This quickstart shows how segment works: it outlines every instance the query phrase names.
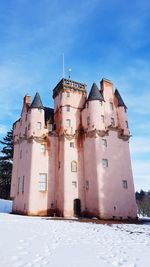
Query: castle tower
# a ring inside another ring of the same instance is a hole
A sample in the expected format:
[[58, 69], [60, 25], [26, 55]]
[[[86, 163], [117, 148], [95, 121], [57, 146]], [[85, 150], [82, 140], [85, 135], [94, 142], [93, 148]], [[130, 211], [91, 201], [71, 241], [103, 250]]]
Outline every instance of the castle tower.
[[19, 212], [27, 214], [45, 214], [45, 211], [47, 211], [47, 199], [48, 189], [47, 191], [48, 158], [47, 143], [46, 145], [45, 135], [47, 131], [45, 128], [45, 112], [43, 107], [42, 102], [38, 93], [37, 92], [31, 105], [30, 105], [28, 96], [25, 96], [24, 101], [21, 117], [14, 125], [14, 157], [13, 170], [12, 181], [11, 191], [11, 195], [14, 199], [13, 206], [13, 211], [19, 213]]
[[56, 125], [56, 130], [58, 137], [58, 153], [57, 157], [58, 165], [58, 170], [56, 175], [58, 192], [57, 190], [57, 206], [59, 210], [61, 215], [68, 216], [72, 216], [76, 213], [80, 213], [80, 210], [84, 208], [84, 206], [81, 207], [82, 198], [84, 193], [81, 184], [83, 181], [83, 166], [82, 147], [82, 143], [80, 139], [80, 134], [81, 122], [80, 113], [86, 98], [86, 85], [65, 79], [62, 79], [57, 86], [53, 89], [54, 107], [54, 118]]
[[89, 96], [86, 102], [85, 107], [82, 111], [82, 121], [84, 132], [83, 151], [84, 149], [84, 173], [85, 195], [85, 211], [89, 214], [95, 214], [99, 215], [100, 204], [99, 201], [100, 194], [99, 185], [100, 179], [103, 174], [100, 169], [100, 159], [102, 156], [101, 146], [102, 138], [105, 134], [104, 111], [104, 99], [96, 84], [93, 82]]

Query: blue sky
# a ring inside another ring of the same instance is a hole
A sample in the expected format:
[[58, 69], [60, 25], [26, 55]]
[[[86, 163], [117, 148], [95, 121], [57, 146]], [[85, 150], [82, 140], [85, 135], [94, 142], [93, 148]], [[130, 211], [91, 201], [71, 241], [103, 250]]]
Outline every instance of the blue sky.
[[4, 136], [6, 131], [10, 129], [13, 122], [19, 117], [22, 103], [23, 96], [28, 93], [33, 97], [37, 90], [41, 95], [44, 105], [53, 107], [52, 94], [53, 88], [62, 76], [62, 53], [65, 53], [65, 66], [66, 78], [68, 75], [68, 67], [72, 68], [71, 78], [78, 81], [86, 83], [89, 91], [93, 81], [98, 83], [104, 77], [113, 81], [114, 85], [120, 92], [128, 108], [129, 124], [132, 135], [131, 142], [131, 151], [134, 179], [136, 189], [150, 190], [150, 37], [149, 33], [150, 25], [150, 2], [147, 0], [128, 1], [118, 0], [78, 0], [74, 1], [62, 0], [0, 0], [0, 111], [0, 139]]

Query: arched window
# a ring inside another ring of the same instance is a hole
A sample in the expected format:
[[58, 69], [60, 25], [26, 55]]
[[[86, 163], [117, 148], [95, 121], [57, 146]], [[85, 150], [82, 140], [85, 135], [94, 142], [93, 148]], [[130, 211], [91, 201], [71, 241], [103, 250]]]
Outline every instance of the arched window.
[[77, 172], [77, 162], [76, 161], [72, 161], [71, 164], [71, 171], [73, 172]]

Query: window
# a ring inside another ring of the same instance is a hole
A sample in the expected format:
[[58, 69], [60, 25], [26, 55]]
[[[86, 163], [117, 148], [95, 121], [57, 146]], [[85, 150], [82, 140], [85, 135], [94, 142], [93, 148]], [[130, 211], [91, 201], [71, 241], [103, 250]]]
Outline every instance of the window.
[[41, 128], [41, 122], [37, 122], [37, 130], [40, 130]]
[[48, 131], [51, 132], [52, 130], [52, 124], [48, 123]]
[[101, 115], [101, 122], [104, 123], [104, 115]]
[[41, 173], [39, 174], [39, 178], [38, 187], [39, 191], [46, 191], [47, 189], [47, 174], [45, 173]]
[[102, 143], [103, 147], [107, 147], [107, 140], [106, 139], [102, 139]]
[[28, 130], [30, 130], [30, 122], [28, 125]]
[[71, 126], [71, 122], [70, 119], [66, 119], [66, 127], [70, 127]]
[[40, 150], [43, 154], [46, 150], [46, 145], [44, 144], [40, 144]]
[[24, 192], [24, 183], [25, 177], [23, 175], [22, 184], [22, 195]]
[[87, 191], [89, 188], [89, 181], [87, 179], [85, 182], [85, 187]]
[[70, 142], [70, 147], [74, 148], [74, 142]]
[[128, 121], [125, 121], [126, 127], [127, 129], [128, 127]]
[[18, 184], [17, 193], [19, 194], [20, 182], [20, 176], [18, 179]]
[[22, 150], [20, 150], [20, 160], [22, 157]]
[[27, 135], [27, 127], [25, 127], [25, 135]]
[[114, 103], [110, 102], [110, 110], [113, 111], [114, 107], [113, 109], [113, 104]]
[[70, 92], [66, 92], [68, 98], [69, 96], [70, 98]]
[[88, 116], [87, 119], [87, 125], [90, 125], [90, 116]]
[[68, 104], [67, 106], [67, 112], [71, 111], [70, 110], [70, 106]]
[[62, 167], [61, 166], [61, 162], [59, 160], [58, 164], [58, 168]]
[[76, 181], [72, 181], [72, 185], [76, 188], [77, 186], [77, 182]]
[[115, 122], [114, 118], [111, 118], [111, 126], [115, 126]]
[[71, 164], [71, 171], [73, 172], [77, 172], [77, 162], [76, 161], [72, 161]]
[[102, 166], [105, 168], [109, 167], [108, 166], [108, 160], [106, 159], [102, 159]]
[[123, 180], [122, 182], [124, 190], [125, 189], [129, 188], [128, 187], [127, 180]]

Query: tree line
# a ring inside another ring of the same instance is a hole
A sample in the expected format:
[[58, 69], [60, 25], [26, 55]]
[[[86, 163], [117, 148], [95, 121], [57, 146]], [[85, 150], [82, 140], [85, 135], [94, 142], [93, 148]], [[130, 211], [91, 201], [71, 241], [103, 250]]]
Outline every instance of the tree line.
[[[3, 139], [4, 140], [0, 140], [0, 145], [1, 143], [2, 147], [0, 155], [0, 198], [5, 199], [10, 199], [10, 191], [11, 179], [13, 160], [13, 130], [11, 129], [12, 130], [8, 131], [6, 135]], [[136, 192], [135, 195], [136, 201], [137, 203], [138, 215], [146, 216], [150, 217], [150, 191], [146, 192], [142, 190], [140, 192]]]

